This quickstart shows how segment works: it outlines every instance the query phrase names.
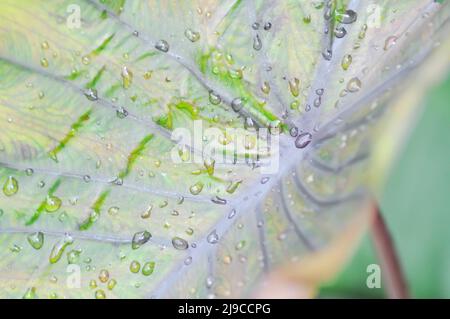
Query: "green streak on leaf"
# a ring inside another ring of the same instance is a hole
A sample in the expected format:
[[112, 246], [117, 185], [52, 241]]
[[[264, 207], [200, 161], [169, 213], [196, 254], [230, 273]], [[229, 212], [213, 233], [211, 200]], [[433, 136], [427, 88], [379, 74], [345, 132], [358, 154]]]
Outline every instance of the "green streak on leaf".
[[[44, 199], [40, 204], [33, 215], [26, 223], [27, 226], [31, 225], [37, 221], [44, 210], [45, 208], [46, 203], [46, 199]], [[52, 196], [56, 190], [57, 190], [61, 183], [61, 179], [57, 179], [48, 190], [47, 196]]]
[[100, 79], [102, 75], [106, 69], [106, 66], [103, 66], [97, 73], [95, 76], [86, 86], [87, 89], [91, 88], [95, 88], [96, 85]]
[[76, 122], [71, 125], [71, 129], [70, 130], [65, 137], [61, 140], [57, 146], [48, 153], [51, 158], [55, 161], [57, 162], [57, 155], [66, 145], [72, 138], [74, 138], [79, 129], [82, 127], [85, 122], [89, 120], [90, 115], [92, 111], [92, 109], [90, 109], [79, 117]]
[[79, 227], [80, 230], [86, 230], [90, 228], [95, 222], [100, 214], [101, 209], [106, 199], [110, 192], [110, 189], [109, 189], [102, 192], [91, 207], [93, 210], [95, 214], [93, 217], [92, 213]]
[[119, 173], [118, 177], [123, 179], [124, 178], [129, 174], [134, 164], [137, 159], [142, 153], [142, 152], [145, 148], [148, 142], [152, 140], [154, 136], [155, 135], [152, 134], [145, 136], [140, 142], [138, 146], [132, 151], [128, 157], [127, 165], [126, 168]]
[[152, 57], [158, 54], [156, 53], [158, 52], [148, 52], [146, 53], [145, 53], [138, 57], [135, 61], [136, 62], [138, 62], [150, 57]]
[[113, 34], [106, 38], [101, 44], [101, 45], [94, 50], [90, 53], [90, 56], [96, 56], [100, 54], [106, 48], [109, 43], [113, 38], [115, 35], [115, 33], [113, 33]]

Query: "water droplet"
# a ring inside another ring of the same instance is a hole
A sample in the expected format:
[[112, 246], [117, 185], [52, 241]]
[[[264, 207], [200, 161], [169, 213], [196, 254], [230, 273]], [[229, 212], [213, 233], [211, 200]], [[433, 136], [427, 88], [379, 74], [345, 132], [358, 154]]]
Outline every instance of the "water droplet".
[[132, 249], [137, 249], [147, 242], [149, 241], [149, 239], [153, 236], [147, 231], [142, 231], [134, 234], [132, 241]]
[[58, 210], [61, 206], [62, 202], [61, 199], [53, 195], [48, 195], [46, 198], [44, 208], [47, 212], [54, 212]]
[[238, 112], [243, 108], [243, 102], [241, 98], [236, 98], [232, 100], [231, 106], [233, 110], [233, 111]]
[[355, 11], [351, 10], [346, 10], [345, 13], [339, 14], [337, 18], [338, 18], [338, 21], [344, 24], [349, 24], [354, 23], [357, 19], [357, 14]]
[[265, 81], [261, 87], [261, 91], [266, 94], [269, 94], [270, 92], [270, 85], [269, 83]]
[[260, 35], [256, 35], [253, 40], [253, 49], [257, 51], [261, 50], [262, 46], [262, 42], [259, 36]]
[[95, 294], [95, 298], [98, 299], [105, 299], [106, 297], [106, 295], [104, 291], [100, 289], [96, 291]]
[[192, 30], [193, 29], [188, 28], [187, 30], [186, 28], [184, 35], [185, 33], [186, 38], [192, 42], [197, 42], [200, 38], [200, 33]]
[[116, 206], [113, 206], [108, 209], [108, 214], [112, 216], [116, 216], [118, 213], [120, 209], [120, 208]]
[[53, 264], [59, 261], [67, 246], [71, 245], [73, 243], [73, 239], [69, 234], [65, 234], [64, 238], [59, 241], [54, 245], [50, 254], [49, 259], [50, 263]]
[[109, 274], [108, 270], [104, 269], [102, 269], [99, 274], [99, 278], [100, 282], [105, 283], [107, 282], [109, 278]]
[[299, 88], [300, 82], [298, 78], [295, 78], [289, 81], [289, 88], [291, 93], [294, 97], [298, 97], [300, 90], [300, 86]]
[[359, 78], [355, 77], [351, 79], [350, 79], [348, 83], [347, 84], [347, 90], [352, 93], [358, 92], [361, 88], [362, 84]]
[[76, 264], [78, 263], [81, 252], [80, 250], [72, 250], [67, 253], [67, 259], [69, 264]]
[[326, 61], [327, 59], [328, 61], [332, 59], [333, 54], [331, 49], [327, 48], [329, 49], [325, 49], [322, 53], [322, 55]]
[[96, 89], [90, 88], [84, 92], [84, 94], [88, 100], [93, 101], [97, 101], [98, 99], [98, 94]]
[[139, 262], [135, 260], [133, 260], [130, 264], [129, 268], [132, 273], [138, 273], [140, 270], [141, 266]]
[[268, 31], [269, 30], [271, 29], [272, 25], [272, 23], [270, 22], [266, 22], [264, 26], [264, 30]]
[[90, 64], [90, 60], [91, 61], [89, 56], [83, 56], [81, 60], [84, 65], [86, 65]]
[[179, 237], [174, 237], [172, 240], [172, 244], [175, 249], [180, 250], [184, 250], [188, 249], [189, 245], [187, 241]]
[[390, 49], [391, 48], [396, 45], [398, 38], [397, 36], [389, 36], [385, 41], [384, 50], [386, 51]]
[[210, 200], [212, 201], [212, 202], [216, 204], [222, 205], [226, 205], [227, 204], [227, 200], [218, 196], [216, 196]]
[[34, 171], [32, 168], [28, 168], [25, 170], [25, 174], [28, 176], [29, 176], [33, 175]]
[[49, 43], [47, 41], [43, 41], [41, 44], [41, 48], [45, 50], [49, 49]]
[[34, 249], [38, 250], [43, 246], [44, 242], [44, 234], [41, 232], [37, 232], [27, 236], [27, 239], [29, 243]]
[[211, 90], [210, 92], [209, 90], [209, 100], [211, 104], [216, 105], [220, 104], [221, 102], [221, 98], [218, 94]]
[[141, 214], [141, 218], [146, 219], [150, 217], [151, 215], [151, 214], [153, 207], [152, 205], [149, 205], [147, 209]]
[[155, 47], [157, 50], [164, 52], [168, 52], [169, 50], [169, 45], [167, 41], [163, 40], [158, 40], [160, 41], [156, 42]]
[[207, 237], [207, 242], [211, 244], [217, 244], [219, 240], [219, 237], [216, 231], [217, 230], [213, 230]]
[[128, 89], [132, 83], [133, 77], [133, 73], [125, 66], [123, 66], [121, 75], [122, 77], [122, 85], [124, 89]]
[[152, 274], [154, 271], [155, 266], [155, 262], [151, 261], [153, 262], [146, 262], [143, 267], [142, 269], [142, 273], [144, 276], [148, 276]]
[[116, 110], [116, 114], [119, 119], [123, 119], [128, 116], [128, 111], [122, 107], [120, 107]]
[[209, 176], [212, 176], [214, 174], [215, 166], [215, 160], [211, 158], [208, 158], [204, 160], [204, 167], [205, 167], [207, 172]]
[[341, 38], [345, 37], [345, 36], [347, 33], [346, 29], [344, 27], [340, 26], [341, 27], [336, 27], [334, 33], [337, 38]]
[[295, 146], [300, 149], [302, 149], [309, 145], [312, 139], [312, 135], [311, 134], [306, 132], [299, 135], [298, 136], [295, 142]]
[[184, 260], [184, 263], [186, 266], [191, 264], [192, 262], [192, 258], [193, 257], [189, 256]]
[[228, 217], [228, 219], [232, 219], [236, 214], [236, 210], [234, 209], [232, 209], [229, 214]]
[[260, 26], [260, 25], [258, 22], [254, 22], [251, 27], [252, 27], [253, 30], [258, 30]]
[[341, 63], [342, 69], [346, 71], [350, 66], [352, 62], [352, 56], [349, 54], [345, 54], [343, 58]]
[[200, 181], [196, 183], [190, 187], [190, 191], [192, 195], [197, 195], [202, 191], [204, 184]]
[[49, 62], [48, 61], [46, 58], [42, 58], [40, 61], [41, 66], [45, 68], [47, 68], [49, 66]]
[[297, 127], [292, 127], [290, 130], [290, 134], [292, 137], [296, 137], [297, 136], [299, 131]]
[[107, 287], [109, 290], [113, 290], [117, 283], [118, 282], [114, 279], [112, 279], [108, 282]]
[[27, 290], [23, 296], [22, 299], [35, 299], [37, 297], [36, 292], [36, 288], [34, 287], [32, 287], [28, 289]]
[[7, 197], [15, 195], [18, 191], [19, 189], [19, 185], [18, 180], [11, 176], [9, 176], [6, 181], [3, 187], [3, 192]]
[[233, 194], [242, 182], [243, 181], [239, 180], [237, 181], [231, 182], [227, 188], [226, 191], [231, 194]]

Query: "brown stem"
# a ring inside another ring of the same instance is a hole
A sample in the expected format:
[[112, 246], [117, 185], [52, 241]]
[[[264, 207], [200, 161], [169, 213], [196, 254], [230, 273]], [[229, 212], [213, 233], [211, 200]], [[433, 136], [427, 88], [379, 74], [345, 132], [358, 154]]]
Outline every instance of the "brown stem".
[[374, 244], [381, 266], [382, 272], [386, 286], [386, 291], [390, 299], [405, 299], [409, 298], [408, 288], [397, 256], [392, 238], [382, 216], [377, 202], [373, 201], [372, 209], [374, 218], [371, 227], [371, 232]]

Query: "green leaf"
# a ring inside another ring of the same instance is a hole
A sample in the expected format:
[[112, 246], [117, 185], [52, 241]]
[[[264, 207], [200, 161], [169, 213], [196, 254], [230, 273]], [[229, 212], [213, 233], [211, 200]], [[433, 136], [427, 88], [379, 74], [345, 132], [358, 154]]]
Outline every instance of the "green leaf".
[[[1, 297], [88, 297], [92, 298], [249, 296], [264, 274], [284, 264], [294, 263], [325, 249], [364, 213], [360, 211], [367, 197], [367, 158], [379, 138], [380, 127], [389, 124], [389, 112], [399, 111], [397, 95], [411, 88], [411, 81], [433, 54], [440, 69], [434, 77], [445, 71], [449, 61], [440, 57], [449, 44], [435, 45], [447, 38], [449, 5], [425, 1], [378, 1], [375, 8], [372, 1], [330, 2], [333, 13], [323, 1], [205, 1], [199, 5], [192, 1], [22, 1], [4, 0], [0, 6], [0, 122], [0, 182], [2, 186], [0, 228]], [[272, 147], [258, 159], [241, 146], [236, 150], [227, 148], [234, 137], [250, 148], [255, 128], [262, 134], [269, 130]], [[201, 156], [206, 147], [213, 147], [217, 154], [226, 154], [232, 162]], [[331, 27], [345, 27], [347, 34], [341, 39], [334, 37]], [[215, 135], [198, 136], [199, 123], [204, 128], [216, 128]], [[269, 163], [276, 166], [272, 172], [259, 168]], [[381, 177], [386, 167], [375, 163]], [[80, 288], [77, 284], [77, 268], [80, 272]], [[394, 134], [389, 141], [401, 140]]]

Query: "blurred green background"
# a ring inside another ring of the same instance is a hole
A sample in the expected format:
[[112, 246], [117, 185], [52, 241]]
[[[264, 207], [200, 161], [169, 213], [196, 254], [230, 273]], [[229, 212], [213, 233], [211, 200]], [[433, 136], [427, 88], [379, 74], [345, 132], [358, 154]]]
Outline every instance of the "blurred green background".
[[[411, 296], [415, 298], [450, 298], [450, 74], [445, 81], [433, 89], [426, 98], [424, 112], [394, 167], [381, 199], [381, 209], [396, 245], [397, 251], [409, 285]], [[364, 237], [355, 254], [344, 269], [333, 282], [327, 283], [321, 290], [320, 296], [327, 297], [386, 298], [382, 283], [381, 289], [369, 289], [366, 285], [367, 274], [366, 269], [369, 264], [378, 263], [369, 234]]]

